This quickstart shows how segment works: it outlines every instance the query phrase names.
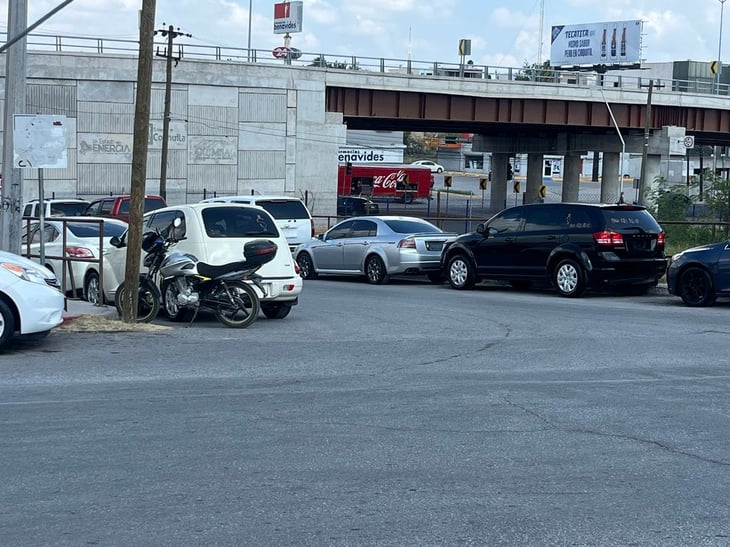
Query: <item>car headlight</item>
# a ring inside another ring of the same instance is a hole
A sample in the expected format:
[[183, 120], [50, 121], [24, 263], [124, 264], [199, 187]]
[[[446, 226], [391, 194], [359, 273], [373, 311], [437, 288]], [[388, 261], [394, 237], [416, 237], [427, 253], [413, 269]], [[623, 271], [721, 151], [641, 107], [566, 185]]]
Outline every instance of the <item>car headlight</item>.
[[671, 257], [671, 262], [674, 262], [678, 260], [683, 256], [683, 252], [681, 252], [676, 254]]
[[46, 279], [53, 278], [49, 271], [46, 276], [43, 271], [33, 268], [28, 268], [14, 263], [4, 262], [0, 264], [5, 270], [6, 270], [26, 281], [47, 285]]

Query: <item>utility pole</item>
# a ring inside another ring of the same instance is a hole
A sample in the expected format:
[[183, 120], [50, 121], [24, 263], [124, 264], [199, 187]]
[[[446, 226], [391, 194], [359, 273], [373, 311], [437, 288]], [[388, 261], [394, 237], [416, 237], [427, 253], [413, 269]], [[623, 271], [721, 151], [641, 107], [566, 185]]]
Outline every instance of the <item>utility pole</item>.
[[154, 23], [156, 8], [156, 0], [142, 0], [142, 8], [140, 14], [140, 31], [138, 65], [134, 126], [132, 168], [130, 190], [129, 228], [127, 234], [127, 250], [125, 267], [124, 296], [121, 304], [123, 321], [127, 323], [135, 322], [137, 311], [142, 234], [143, 211], [146, 176], [146, 166], [150, 112], [152, 73], [152, 61], [154, 45]]
[[650, 131], [652, 115], [651, 111], [652, 105], [652, 93], [654, 85], [653, 79], [649, 80], [644, 130], [644, 138], [642, 154], [637, 201], [640, 205], [644, 205], [645, 183], [648, 154]]
[[158, 30], [154, 32], [155, 35], [159, 33], [162, 37], [167, 37], [167, 47], [163, 55], [158, 50], [155, 54], [166, 58], [166, 79], [164, 103], [163, 126], [163, 134], [161, 154], [160, 187], [160, 195], [166, 200], [167, 159], [168, 155], [171, 92], [173, 59], [176, 67], [182, 56], [182, 53], [177, 57], [173, 56], [172, 51], [174, 39], [180, 36], [192, 37], [191, 34], [179, 32], [179, 28], [175, 31], [173, 25], [169, 25], [167, 29]]
[[8, 40], [18, 40], [7, 50], [5, 83], [4, 126], [2, 196], [2, 205], [0, 209], [2, 249], [20, 255], [21, 247], [21, 237], [23, 186], [23, 175], [22, 170], [14, 167], [14, 150], [13, 127], [14, 115], [26, 113], [26, 50], [27, 0], [9, 0], [8, 5]]

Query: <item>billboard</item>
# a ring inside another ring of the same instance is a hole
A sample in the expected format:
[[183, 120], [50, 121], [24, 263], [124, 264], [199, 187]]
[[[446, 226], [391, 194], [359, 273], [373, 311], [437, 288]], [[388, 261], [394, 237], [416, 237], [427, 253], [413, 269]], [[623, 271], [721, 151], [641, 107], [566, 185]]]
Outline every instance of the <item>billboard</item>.
[[274, 21], [273, 34], [285, 34], [293, 32], [302, 32], [302, 25], [303, 1], [293, 1], [274, 4]]
[[641, 55], [642, 20], [631, 20], [627, 21], [604, 22], [575, 25], [552, 26], [550, 65], [554, 67], [564, 66], [631, 63], [639, 63]]

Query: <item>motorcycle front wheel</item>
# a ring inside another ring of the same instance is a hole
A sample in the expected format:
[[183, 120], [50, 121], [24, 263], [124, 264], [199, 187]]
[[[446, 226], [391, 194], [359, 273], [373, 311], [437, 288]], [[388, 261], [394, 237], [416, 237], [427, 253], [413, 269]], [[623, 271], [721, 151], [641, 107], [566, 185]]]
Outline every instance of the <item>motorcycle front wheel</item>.
[[217, 319], [227, 327], [238, 328], [244, 328], [249, 326], [257, 319], [260, 309], [260, 300], [255, 290], [247, 283], [240, 281], [227, 281], [226, 285], [231, 296], [232, 300], [227, 295], [223, 284], [219, 285], [215, 290], [213, 295], [218, 302], [215, 309], [215, 315]]
[[[136, 322], [148, 323], [157, 316], [160, 308], [160, 300], [157, 292], [149, 279], [145, 276], [140, 276], [140, 282], [138, 291], [137, 310]], [[117, 289], [115, 296], [115, 306], [121, 318], [123, 315], [121, 304], [124, 297], [124, 282]]]

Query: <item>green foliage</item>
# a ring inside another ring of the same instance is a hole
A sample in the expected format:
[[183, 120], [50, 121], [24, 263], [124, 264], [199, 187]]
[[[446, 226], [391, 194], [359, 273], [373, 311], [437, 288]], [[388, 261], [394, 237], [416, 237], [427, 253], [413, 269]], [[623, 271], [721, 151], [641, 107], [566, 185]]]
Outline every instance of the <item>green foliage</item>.
[[406, 147], [403, 155], [407, 158], [411, 158], [422, 159], [427, 154], [426, 149], [422, 138], [417, 138], [410, 132], [406, 132], [404, 135], [404, 139]]
[[514, 79], [522, 81], [554, 82], [556, 77], [556, 72], [551, 69], [549, 60], [541, 64], [524, 62], [521, 72], [516, 75]]
[[314, 58], [308, 66], [324, 67], [329, 68], [339, 69], [346, 70], [360, 70], [359, 66], [356, 62], [352, 64], [349, 64], [345, 62], [335, 61], [327, 61], [324, 56], [319, 56]]

